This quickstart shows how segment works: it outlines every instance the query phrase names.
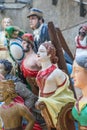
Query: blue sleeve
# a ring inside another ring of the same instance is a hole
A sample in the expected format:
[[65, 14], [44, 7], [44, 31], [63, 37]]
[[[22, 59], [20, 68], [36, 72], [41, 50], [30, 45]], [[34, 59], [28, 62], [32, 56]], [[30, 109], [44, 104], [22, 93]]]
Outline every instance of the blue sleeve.
[[65, 52], [64, 55], [65, 61], [70, 64], [72, 65], [73, 61], [69, 55]]
[[67, 68], [69, 75], [72, 73], [72, 65], [68, 63], [66, 63]]
[[50, 39], [48, 31], [48, 27], [47, 24], [44, 24], [41, 30], [41, 43], [47, 41], [51, 40]]

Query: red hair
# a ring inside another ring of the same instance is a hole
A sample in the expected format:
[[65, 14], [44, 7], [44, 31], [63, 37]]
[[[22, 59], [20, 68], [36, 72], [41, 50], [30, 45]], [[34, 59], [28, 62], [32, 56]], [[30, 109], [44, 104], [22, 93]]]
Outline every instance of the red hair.
[[47, 42], [42, 43], [42, 45], [46, 48], [48, 56], [50, 54], [51, 55], [50, 59], [53, 64], [56, 64], [58, 60], [58, 57], [56, 55], [56, 49], [53, 44], [49, 41]]

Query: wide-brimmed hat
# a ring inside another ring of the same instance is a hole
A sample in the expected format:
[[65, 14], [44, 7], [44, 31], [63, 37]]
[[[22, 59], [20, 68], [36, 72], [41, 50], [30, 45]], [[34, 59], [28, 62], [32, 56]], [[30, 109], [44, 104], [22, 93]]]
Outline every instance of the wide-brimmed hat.
[[43, 18], [43, 12], [40, 10], [36, 8], [31, 8], [29, 13], [27, 17], [28, 19], [30, 16], [34, 16], [35, 15], [39, 17], [39, 18]]

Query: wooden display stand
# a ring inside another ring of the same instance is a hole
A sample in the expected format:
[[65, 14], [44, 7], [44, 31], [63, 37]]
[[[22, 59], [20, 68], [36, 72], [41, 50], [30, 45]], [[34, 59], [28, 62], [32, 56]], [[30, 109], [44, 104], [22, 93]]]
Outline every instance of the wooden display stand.
[[56, 128], [54, 125], [52, 121], [52, 119], [46, 106], [45, 103], [41, 102], [37, 102], [37, 107], [38, 105], [39, 110], [41, 110], [41, 113], [45, 121], [47, 126], [47, 130], [52, 130], [50, 129], [55, 128], [57, 130], [75, 130], [74, 120], [73, 119], [71, 113], [72, 108], [74, 104], [71, 102], [65, 105], [61, 110], [57, 118], [57, 123]]

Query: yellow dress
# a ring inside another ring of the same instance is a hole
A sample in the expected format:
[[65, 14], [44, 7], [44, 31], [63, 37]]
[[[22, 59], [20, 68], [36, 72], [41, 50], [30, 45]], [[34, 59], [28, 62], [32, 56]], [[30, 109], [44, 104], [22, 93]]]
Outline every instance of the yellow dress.
[[[54, 92], [54, 94], [48, 97], [44, 97], [40, 95], [38, 101], [41, 101], [45, 103], [51, 117], [53, 123], [55, 127], [56, 127], [58, 115], [62, 108], [63, 107], [67, 104], [71, 102], [75, 102], [74, 94], [73, 93], [69, 88], [69, 84], [70, 84], [68, 76], [65, 74], [66, 76], [66, 82]], [[55, 68], [53, 64], [51, 67], [50, 67], [46, 70], [42, 71], [42, 73], [40, 73], [41, 71], [39, 72], [36, 79], [37, 81], [38, 87], [39, 85], [39, 89], [41, 88], [42, 91], [44, 86], [44, 85], [46, 81], [47, 75], [49, 76], [49, 74], [53, 72], [56, 67]]]

